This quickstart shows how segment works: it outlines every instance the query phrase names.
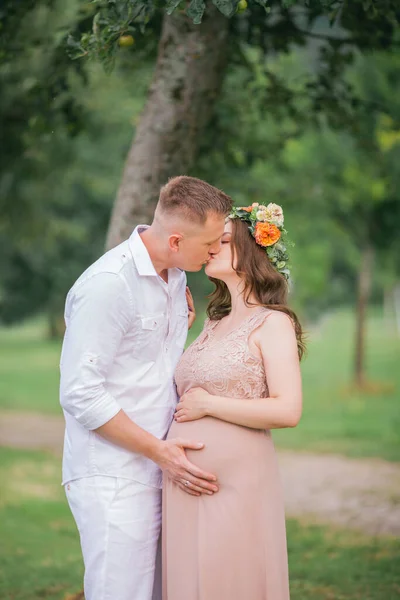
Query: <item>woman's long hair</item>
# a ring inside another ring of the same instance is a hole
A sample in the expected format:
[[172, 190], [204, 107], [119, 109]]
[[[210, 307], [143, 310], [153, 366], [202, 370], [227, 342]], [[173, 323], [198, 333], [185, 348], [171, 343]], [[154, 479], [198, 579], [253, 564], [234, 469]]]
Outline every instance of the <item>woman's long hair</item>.
[[[296, 315], [287, 305], [288, 285], [284, 276], [277, 272], [266, 255], [265, 249], [257, 244], [251, 234], [246, 223], [238, 219], [232, 219], [232, 234], [231, 238], [232, 256], [232, 266], [242, 279], [244, 283], [244, 299], [248, 306], [259, 305], [288, 314], [294, 325], [297, 342], [299, 358], [303, 357], [305, 350], [304, 336], [301, 325]], [[211, 320], [220, 320], [231, 312], [231, 297], [227, 286], [223, 281], [210, 277], [216, 288], [210, 296], [210, 302], [207, 308], [207, 314]], [[248, 301], [252, 295], [255, 300], [255, 304]]]

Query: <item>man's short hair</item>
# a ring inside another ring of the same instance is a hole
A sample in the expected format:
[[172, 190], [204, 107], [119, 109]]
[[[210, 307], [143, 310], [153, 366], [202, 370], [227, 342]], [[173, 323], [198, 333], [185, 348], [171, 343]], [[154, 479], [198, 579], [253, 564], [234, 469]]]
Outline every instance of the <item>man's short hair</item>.
[[161, 189], [159, 200], [159, 207], [166, 214], [179, 213], [185, 218], [189, 218], [199, 223], [204, 224], [207, 219], [208, 214], [213, 213], [220, 214], [225, 216], [230, 212], [233, 204], [232, 199], [222, 191], [202, 180], [193, 177], [185, 176], [179, 176], [171, 178]]

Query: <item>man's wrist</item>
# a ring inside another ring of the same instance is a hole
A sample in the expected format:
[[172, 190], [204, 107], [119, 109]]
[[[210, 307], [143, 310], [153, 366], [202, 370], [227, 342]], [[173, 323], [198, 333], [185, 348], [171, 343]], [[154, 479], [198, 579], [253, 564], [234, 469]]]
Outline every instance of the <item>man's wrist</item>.
[[163, 452], [164, 445], [164, 441], [157, 438], [154, 438], [149, 445], [149, 446], [146, 453], [147, 457], [157, 464], [161, 461], [161, 459]]

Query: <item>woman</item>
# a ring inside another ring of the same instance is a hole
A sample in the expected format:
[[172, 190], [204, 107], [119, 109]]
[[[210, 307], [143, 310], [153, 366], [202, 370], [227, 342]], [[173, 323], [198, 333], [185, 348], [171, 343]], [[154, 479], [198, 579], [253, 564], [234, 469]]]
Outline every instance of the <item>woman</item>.
[[220, 251], [207, 264], [206, 273], [217, 286], [208, 309], [208, 319], [200, 336], [186, 351], [177, 367], [175, 378], [180, 399], [168, 437], [200, 440], [206, 445], [201, 452], [187, 451], [188, 458], [200, 467], [217, 475], [219, 491], [210, 495], [202, 494], [190, 480], [182, 481], [190, 495], [169, 479], [164, 481], [163, 504], [163, 600], [289, 600], [289, 592], [285, 524], [282, 491], [270, 429], [296, 426], [300, 419], [302, 405], [299, 360], [304, 350], [301, 328], [296, 316], [286, 305], [288, 271], [282, 209], [276, 205], [261, 206], [254, 204], [248, 208], [235, 209], [227, 221]]

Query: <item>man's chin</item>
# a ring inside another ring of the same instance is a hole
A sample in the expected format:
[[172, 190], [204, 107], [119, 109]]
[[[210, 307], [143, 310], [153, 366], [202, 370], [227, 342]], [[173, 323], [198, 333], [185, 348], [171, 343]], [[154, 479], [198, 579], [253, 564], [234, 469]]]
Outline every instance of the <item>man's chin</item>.
[[196, 266], [192, 265], [184, 268], [183, 270], [187, 272], [197, 272], [201, 271], [204, 265], [204, 263], [201, 264]]

